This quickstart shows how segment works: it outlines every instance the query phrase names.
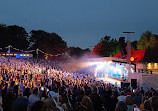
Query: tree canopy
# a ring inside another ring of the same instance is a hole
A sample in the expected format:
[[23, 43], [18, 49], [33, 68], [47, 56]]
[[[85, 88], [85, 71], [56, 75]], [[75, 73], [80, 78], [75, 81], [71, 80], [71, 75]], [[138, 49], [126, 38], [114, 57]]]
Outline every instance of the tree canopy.
[[156, 49], [154, 48], [158, 47], [158, 36], [154, 34], [153, 35], [150, 31], [146, 31], [146, 32], [142, 34], [140, 40], [138, 41], [137, 48], [140, 49], [146, 49], [150, 48], [151, 49]]
[[158, 35], [151, 33], [153, 32], [147, 31], [146, 32], [142, 34], [140, 40], [138, 41], [137, 48], [143, 50], [141, 49], [146, 49], [145, 56], [144, 55], [144, 60], [142, 61], [149, 62], [157, 62], [158, 60]]
[[55, 54], [60, 54], [65, 52], [67, 47], [67, 44], [58, 34], [54, 33], [49, 33], [42, 30], [33, 30], [29, 33], [31, 33], [30, 41], [33, 43], [31, 47], [31, 49], [37, 49], [37, 48], [48, 54], [57, 55]]
[[93, 52], [98, 55], [101, 56], [107, 57], [111, 55], [114, 55], [119, 52], [119, 44], [117, 40], [115, 39], [111, 39], [111, 37], [110, 36], [106, 36], [102, 38], [101, 38], [100, 42], [94, 47]]
[[27, 49], [27, 48], [29, 45], [29, 41], [27, 40], [28, 38], [28, 34], [24, 28], [16, 25], [8, 26], [7, 26], [3, 24], [1, 24], [0, 27], [0, 39], [1, 37], [0, 43], [0, 47], [2, 48], [6, 47], [10, 45], [16, 48], [21, 49]]
[[[67, 48], [67, 44], [58, 34], [54, 33], [49, 33], [42, 30], [33, 30], [30, 32], [30, 36], [28, 36], [28, 34], [24, 28], [16, 25], [7, 26], [3, 24], [0, 24], [0, 38], [1, 36], [0, 44], [0, 48], [4, 48], [10, 45], [15, 48], [17, 49], [24, 50], [29, 50], [31, 49], [36, 50], [37, 48], [48, 54], [54, 55], [63, 53], [65, 52]], [[35, 51], [34, 54], [36, 53]]]

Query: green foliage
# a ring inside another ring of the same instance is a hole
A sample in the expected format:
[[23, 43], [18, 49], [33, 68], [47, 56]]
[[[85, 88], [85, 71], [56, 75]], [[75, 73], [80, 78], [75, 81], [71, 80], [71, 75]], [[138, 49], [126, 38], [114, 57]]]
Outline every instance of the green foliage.
[[115, 39], [111, 39], [111, 37], [110, 36], [106, 36], [103, 38], [101, 38], [100, 42], [95, 46], [93, 50], [95, 54], [102, 56], [107, 57], [111, 55], [112, 55], [112, 56], [116, 54], [120, 51], [119, 48], [119, 44], [117, 40]]
[[143, 61], [146, 62], [157, 62], [158, 60], [158, 35], [152, 34], [151, 32], [147, 31], [141, 35], [141, 38], [138, 42], [137, 47], [139, 49], [146, 49], [145, 55]]
[[147, 31], [141, 35], [141, 39], [138, 41], [137, 48], [141, 50], [144, 49], [148, 49], [148, 48], [152, 49], [156, 47], [158, 47], [158, 39], [157, 35], [152, 34], [150, 31]]

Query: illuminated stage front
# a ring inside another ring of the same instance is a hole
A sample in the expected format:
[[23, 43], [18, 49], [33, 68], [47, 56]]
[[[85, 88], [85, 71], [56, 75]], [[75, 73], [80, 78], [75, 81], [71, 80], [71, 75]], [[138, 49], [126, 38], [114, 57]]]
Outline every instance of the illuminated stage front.
[[103, 81], [108, 83], [117, 84], [119, 86], [121, 85], [121, 81], [126, 81], [128, 78], [128, 74], [130, 73], [134, 73], [135, 71], [135, 65], [134, 65], [125, 59], [122, 59], [114, 57], [102, 57], [98, 58], [91, 58], [81, 61], [76, 61], [66, 65], [64, 66], [67, 66], [66, 69], [74, 72], [76, 71], [87, 74], [92, 77], [96, 78], [98, 80], [103, 80]]
[[116, 85], [120, 87], [121, 85], [121, 81], [126, 81], [128, 78], [128, 74], [130, 73], [134, 73], [135, 71], [135, 66], [129, 62], [128, 62], [123, 59], [119, 59], [111, 57], [106, 57], [104, 58], [98, 58], [92, 59], [89, 61], [90, 67], [93, 67], [94, 69], [93, 74], [94, 72], [94, 76], [97, 80], [101, 80], [105, 82], [106, 83], [110, 83]]

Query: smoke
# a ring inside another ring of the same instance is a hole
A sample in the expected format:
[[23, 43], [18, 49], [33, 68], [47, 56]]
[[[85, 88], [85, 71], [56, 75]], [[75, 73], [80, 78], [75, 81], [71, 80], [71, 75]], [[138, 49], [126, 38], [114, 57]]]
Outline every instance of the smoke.
[[72, 57], [67, 53], [65, 54], [65, 58], [67, 58], [67, 59], [63, 64], [63, 68], [62, 66], [63, 70], [74, 72], [84, 72], [85, 74], [85, 72], [89, 73], [90, 71], [88, 70], [91, 70], [90, 67], [91, 66], [89, 61], [93, 58], [97, 58], [100, 56], [97, 56], [91, 53], [87, 52], [88, 53], [85, 53], [81, 56], [77, 58], [73, 57]]

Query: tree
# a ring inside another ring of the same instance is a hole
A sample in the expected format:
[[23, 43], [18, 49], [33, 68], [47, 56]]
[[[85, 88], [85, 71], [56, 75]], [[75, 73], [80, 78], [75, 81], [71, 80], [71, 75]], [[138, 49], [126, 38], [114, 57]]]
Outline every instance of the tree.
[[103, 38], [101, 38], [100, 42], [94, 47], [93, 52], [98, 55], [100, 56], [104, 56], [107, 57], [111, 55], [115, 55], [118, 51], [119, 53], [119, 44], [117, 40], [115, 39], [111, 39], [111, 37], [110, 36], [106, 36]]
[[1, 38], [0, 43], [0, 47], [1, 47], [3, 48], [9, 46], [7, 45], [12, 45], [14, 47], [18, 49], [23, 49], [23, 50], [28, 48], [29, 44], [28, 38], [28, 34], [24, 28], [16, 25], [11, 26], [7, 26], [3, 24], [1, 24], [0, 27], [0, 36]]
[[154, 48], [158, 46], [158, 41], [157, 43], [158, 39], [158, 36], [154, 34], [153, 34], [149, 31], [147, 31], [141, 35], [141, 39], [138, 41], [137, 48], [140, 49], [146, 49], [150, 48], [150, 49]]
[[67, 48], [67, 44], [60, 36], [55, 33], [49, 33], [42, 30], [33, 30], [29, 33], [31, 33], [30, 41], [34, 44], [30, 47], [33, 49], [37, 49], [37, 48], [48, 54], [56, 55], [59, 54], [64, 53]]
[[147, 31], [141, 35], [141, 39], [138, 41], [137, 48], [141, 50], [144, 49], [146, 49], [145, 55], [143, 61], [146, 62], [157, 62], [158, 60], [158, 35], [153, 34], [149, 31]]
[[111, 52], [112, 50], [111, 55], [116, 55], [119, 51], [120, 53], [119, 43], [116, 39], [112, 39], [110, 42], [111, 46]]

